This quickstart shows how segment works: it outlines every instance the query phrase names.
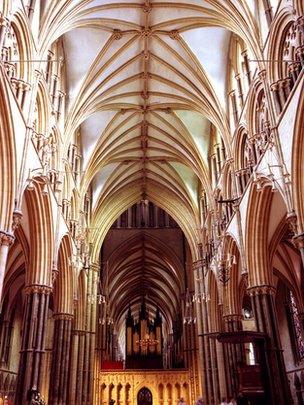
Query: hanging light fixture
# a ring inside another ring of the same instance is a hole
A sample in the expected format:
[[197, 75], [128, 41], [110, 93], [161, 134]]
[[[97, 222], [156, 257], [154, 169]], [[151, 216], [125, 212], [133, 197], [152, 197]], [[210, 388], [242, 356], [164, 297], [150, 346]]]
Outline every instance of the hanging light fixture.
[[184, 324], [195, 324], [196, 322], [196, 318], [193, 314], [193, 297], [190, 293], [188, 287], [186, 292], [185, 299], [185, 311], [183, 321]]
[[159, 342], [159, 340], [150, 338], [150, 335], [147, 333], [146, 333], [144, 338], [137, 341], [136, 342], [140, 347], [145, 348], [156, 346]]

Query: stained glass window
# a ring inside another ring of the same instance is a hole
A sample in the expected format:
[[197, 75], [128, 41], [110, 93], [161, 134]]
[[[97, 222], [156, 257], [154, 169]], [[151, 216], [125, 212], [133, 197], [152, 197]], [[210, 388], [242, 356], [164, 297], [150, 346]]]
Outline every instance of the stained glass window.
[[303, 341], [301, 322], [296, 302], [295, 298], [291, 291], [290, 292], [289, 298], [290, 302], [290, 310], [291, 314], [295, 340], [297, 356], [298, 360], [300, 361], [304, 359], [304, 339]]

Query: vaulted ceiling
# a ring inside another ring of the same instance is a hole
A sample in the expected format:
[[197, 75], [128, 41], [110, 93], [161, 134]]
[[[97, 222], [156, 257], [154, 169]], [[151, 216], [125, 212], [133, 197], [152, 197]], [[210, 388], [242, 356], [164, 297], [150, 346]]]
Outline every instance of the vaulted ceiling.
[[184, 239], [181, 230], [177, 228], [165, 229], [141, 228], [131, 230], [127, 229], [112, 229], [108, 234], [103, 245], [102, 254], [103, 265], [101, 270], [100, 289], [106, 298], [105, 302], [106, 308], [103, 315], [112, 318], [122, 346], [124, 345], [125, 331], [125, 316], [128, 308], [131, 308], [133, 316], [137, 317], [143, 297], [145, 297], [147, 308], [151, 317], [155, 316], [156, 308], [159, 308], [163, 317], [164, 332], [165, 336], [172, 332], [173, 323], [181, 312], [181, 297], [185, 292], [185, 270], [184, 265], [186, 260], [185, 253]]
[[66, 70], [68, 111], [65, 124], [66, 144], [78, 130], [82, 149], [83, 160], [82, 193], [92, 186], [94, 209], [94, 225], [96, 229], [103, 227], [106, 233], [114, 219], [129, 206], [146, 197], [169, 212], [181, 225], [191, 245], [199, 241], [199, 216], [198, 205], [200, 186], [211, 192], [207, 158], [212, 134], [218, 133], [225, 143], [229, 154], [230, 131], [227, 116], [227, 73], [229, 42], [232, 31], [243, 38], [251, 51], [259, 47], [254, 19], [247, 2], [240, 0], [225, 1], [215, 0], [166, 1], [148, 0], [120, 1], [112, 0], [77, 0], [59, 1], [51, 0], [45, 4], [40, 48], [45, 51], [55, 39], [63, 38]]
[[[182, 228], [192, 253], [192, 261], [196, 260], [195, 249], [200, 240], [199, 198], [203, 187], [211, 196], [212, 191], [208, 159], [211, 143], [221, 138], [229, 158], [231, 134], [228, 117], [227, 92], [230, 41], [232, 33], [244, 41], [250, 54], [259, 57], [260, 41], [254, 15], [253, 2], [242, 0], [124, 0], [50, 0], [45, 2], [41, 32], [41, 52], [46, 53], [52, 43], [58, 39], [62, 39], [65, 55], [67, 109], [64, 130], [65, 148], [73, 141], [80, 144], [83, 161], [80, 193], [83, 197], [90, 187], [93, 194], [92, 244], [95, 256], [99, 258], [99, 249], [115, 219], [129, 207], [141, 200], [148, 200], [168, 212]], [[176, 263], [160, 248], [166, 241], [157, 243], [140, 232], [138, 236], [120, 246], [115, 258], [111, 257], [107, 283], [112, 302], [111, 315], [117, 322], [121, 340], [124, 336], [123, 329], [124, 315], [130, 303], [135, 314], [143, 294], [148, 293], [148, 307], [152, 311], [156, 304], [161, 307], [169, 331], [172, 320], [180, 308], [180, 295], [185, 292], [184, 263]]]

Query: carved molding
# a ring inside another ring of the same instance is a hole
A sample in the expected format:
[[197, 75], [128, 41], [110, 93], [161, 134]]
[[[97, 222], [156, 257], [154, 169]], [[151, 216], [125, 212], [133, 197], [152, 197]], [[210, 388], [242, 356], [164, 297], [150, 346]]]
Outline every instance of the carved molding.
[[29, 285], [24, 288], [25, 294], [28, 295], [36, 293], [39, 294], [43, 294], [47, 295], [51, 294], [52, 290], [53, 289], [49, 286], [44, 285], [32, 284], [34, 285]]
[[57, 313], [53, 315], [53, 318], [56, 320], [64, 320], [69, 321], [73, 320], [74, 316], [73, 314], [63, 313]]
[[13, 235], [9, 233], [4, 231], [0, 231], [0, 246], [2, 245], [7, 246], [11, 246], [13, 244], [15, 239], [14, 235]]
[[114, 29], [113, 32], [113, 37], [116, 41], [117, 40], [121, 39], [123, 35], [122, 31], [118, 29]]
[[59, 271], [56, 265], [54, 264], [53, 263], [52, 272], [52, 287], [54, 287], [56, 280], [59, 274]]
[[14, 231], [19, 228], [20, 225], [22, 220], [23, 216], [22, 212], [18, 210], [16, 210], [13, 212], [13, 216], [12, 227], [13, 231]]
[[243, 320], [243, 316], [240, 314], [227, 314], [225, 315], [224, 313], [223, 318], [226, 322], [230, 322], [232, 321], [234, 322], [238, 322]]
[[248, 293], [250, 296], [265, 295], [275, 295], [276, 291], [276, 289], [274, 286], [268, 285], [263, 285], [259, 286], [256, 286], [250, 287], [247, 289]]
[[300, 249], [304, 249], [304, 233], [300, 233], [302, 234], [297, 234], [292, 238], [292, 242], [296, 248], [300, 250]]

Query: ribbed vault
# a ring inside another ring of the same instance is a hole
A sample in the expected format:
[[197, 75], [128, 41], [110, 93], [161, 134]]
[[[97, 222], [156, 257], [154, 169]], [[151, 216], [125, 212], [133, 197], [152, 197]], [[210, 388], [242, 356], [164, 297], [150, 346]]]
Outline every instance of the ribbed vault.
[[[42, 53], [46, 52], [50, 44], [59, 38], [63, 38], [68, 89], [68, 112], [65, 124], [66, 149], [73, 139], [81, 144], [83, 160], [82, 189], [82, 198], [91, 186], [94, 202], [92, 240], [96, 254], [111, 223], [129, 206], [143, 198], [147, 198], [168, 211], [179, 223], [185, 232], [193, 252], [200, 241], [198, 203], [201, 186], [211, 195], [208, 164], [208, 154], [211, 137], [218, 133], [230, 156], [229, 146], [230, 132], [226, 111], [227, 61], [231, 31], [241, 37], [252, 54], [259, 55], [259, 40], [249, 7], [242, 1], [223, 2], [218, 0], [200, 1], [165, 1], [139, 0], [122, 2], [98, 0], [92, 1], [77, 0], [61, 2], [50, 1], [45, 7], [45, 15], [40, 46]], [[121, 202], [121, 209], [116, 206], [118, 197]], [[109, 222], [104, 220], [105, 212], [109, 215]]]
[[166, 337], [172, 330], [172, 324], [180, 312], [181, 304], [181, 297], [185, 288], [185, 269], [180, 257], [166, 243], [164, 239], [151, 234], [148, 229], [138, 229], [133, 236], [116, 246], [112, 253], [104, 258], [101, 280], [101, 290], [106, 293], [107, 301], [107, 315], [112, 319], [118, 333], [121, 345], [123, 347], [125, 334], [125, 318], [127, 310], [130, 306], [133, 316], [137, 316], [143, 298], [145, 297], [147, 308], [151, 316], [155, 316], [156, 307], [160, 309], [164, 320], [164, 332]]

